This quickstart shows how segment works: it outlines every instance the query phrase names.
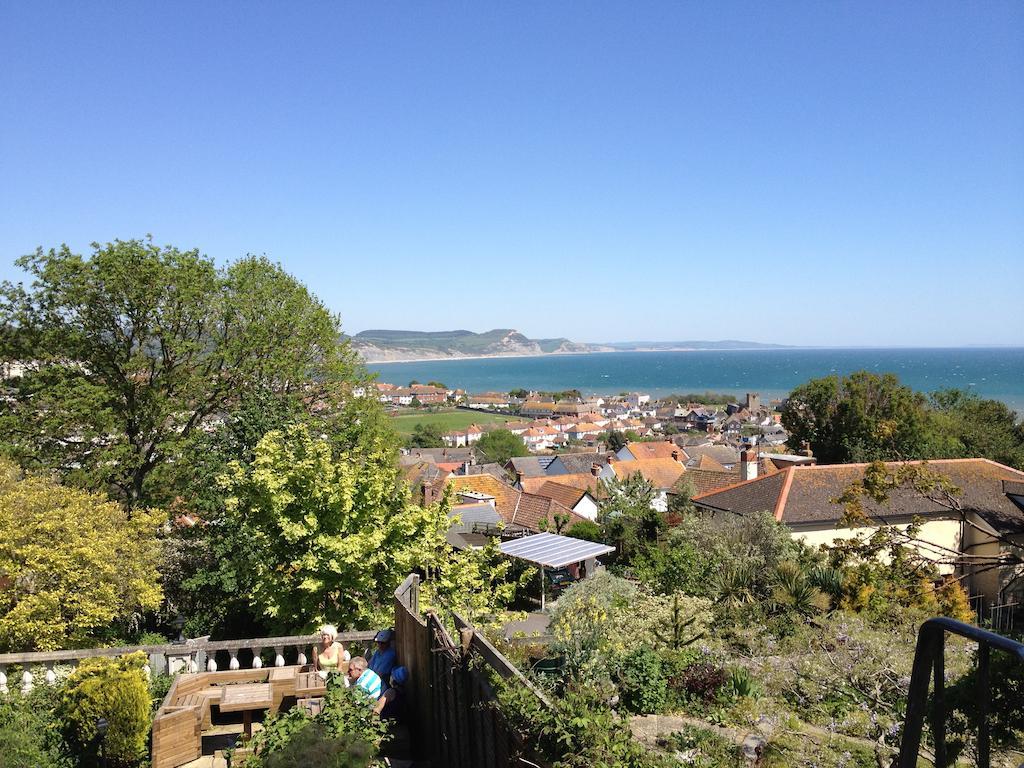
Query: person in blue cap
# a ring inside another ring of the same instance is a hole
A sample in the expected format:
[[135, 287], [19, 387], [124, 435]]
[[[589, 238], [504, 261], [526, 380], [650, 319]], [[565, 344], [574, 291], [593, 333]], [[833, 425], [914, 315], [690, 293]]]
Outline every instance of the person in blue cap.
[[404, 687], [408, 679], [408, 673], [405, 667], [396, 666], [390, 676], [390, 687], [380, 696], [373, 710], [382, 718], [399, 720], [403, 719]]
[[377, 648], [370, 658], [368, 668], [375, 672], [383, 681], [389, 680], [393, 670], [397, 664], [397, 653], [393, 646], [394, 632], [390, 629], [383, 629], [378, 632], [375, 637]]

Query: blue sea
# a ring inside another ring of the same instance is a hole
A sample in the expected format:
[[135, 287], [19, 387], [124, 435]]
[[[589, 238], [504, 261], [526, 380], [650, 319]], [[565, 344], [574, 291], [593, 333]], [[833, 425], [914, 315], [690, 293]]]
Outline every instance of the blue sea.
[[783, 397], [793, 388], [809, 379], [832, 374], [844, 375], [860, 369], [897, 374], [902, 383], [923, 392], [955, 387], [972, 391], [981, 396], [1001, 400], [1024, 416], [1024, 348], [902, 349], [797, 349], [606, 353], [373, 364], [367, 367], [383, 381], [404, 385], [414, 379], [424, 382], [435, 380], [470, 392], [501, 391], [517, 388], [552, 391], [575, 388], [587, 394], [612, 394], [624, 391], [641, 391], [655, 396], [709, 391], [740, 395], [755, 391], [765, 398]]

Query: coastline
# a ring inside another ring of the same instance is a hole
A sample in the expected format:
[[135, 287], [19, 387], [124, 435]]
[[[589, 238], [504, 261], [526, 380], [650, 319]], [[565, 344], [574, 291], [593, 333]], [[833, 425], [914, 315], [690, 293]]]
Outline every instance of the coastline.
[[574, 352], [532, 353], [520, 353], [477, 355], [411, 358], [379, 360], [367, 360], [360, 357], [363, 365], [385, 365], [395, 363], [416, 363], [479, 360], [486, 359], [506, 359], [579, 356], [621, 353], [623, 354], [640, 353], [701, 352], [769, 351], [800, 349], [793, 347], [745, 347], [741, 348], [725, 348], [721, 349], [687, 348], [658, 349], [648, 348], [624, 350], [620, 349], [594, 350]]

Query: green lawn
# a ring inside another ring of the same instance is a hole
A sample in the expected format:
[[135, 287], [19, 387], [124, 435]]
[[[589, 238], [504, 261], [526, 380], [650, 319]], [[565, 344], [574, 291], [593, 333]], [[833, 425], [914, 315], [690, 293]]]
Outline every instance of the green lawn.
[[464, 410], [450, 410], [439, 412], [405, 413], [392, 417], [397, 431], [401, 434], [406, 436], [411, 435], [416, 424], [438, 424], [444, 432], [464, 429], [473, 424], [481, 425], [485, 423], [503, 423], [517, 418], [506, 414], [497, 414], [479, 411], [475, 412]]

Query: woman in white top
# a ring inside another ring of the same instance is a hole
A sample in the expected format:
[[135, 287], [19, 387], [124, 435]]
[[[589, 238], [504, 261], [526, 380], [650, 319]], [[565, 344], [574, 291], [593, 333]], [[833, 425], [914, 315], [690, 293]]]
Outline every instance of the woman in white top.
[[313, 668], [320, 673], [325, 680], [329, 673], [339, 671], [340, 663], [350, 661], [350, 653], [336, 640], [338, 632], [334, 625], [325, 625], [320, 629], [321, 641], [320, 646], [313, 646]]

